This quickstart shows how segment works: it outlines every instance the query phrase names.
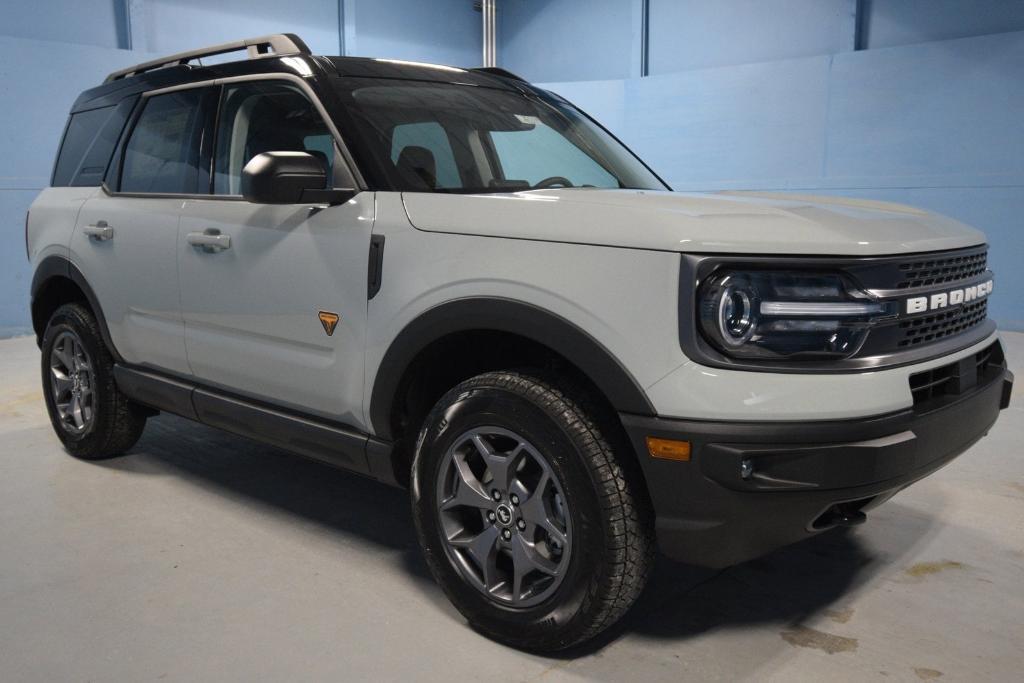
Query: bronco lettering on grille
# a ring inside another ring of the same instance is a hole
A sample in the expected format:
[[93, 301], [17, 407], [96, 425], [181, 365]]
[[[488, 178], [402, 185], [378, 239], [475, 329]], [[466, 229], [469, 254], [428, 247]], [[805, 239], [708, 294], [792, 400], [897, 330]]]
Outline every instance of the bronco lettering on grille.
[[905, 303], [905, 314], [916, 314], [962, 304], [987, 297], [993, 291], [993, 281], [989, 280], [980, 284], [925, 296], [908, 298]]

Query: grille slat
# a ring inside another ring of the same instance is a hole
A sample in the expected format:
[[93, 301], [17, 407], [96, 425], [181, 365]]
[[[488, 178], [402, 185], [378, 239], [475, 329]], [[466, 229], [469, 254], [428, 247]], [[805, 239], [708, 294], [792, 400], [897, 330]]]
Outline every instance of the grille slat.
[[987, 317], [987, 300], [981, 300], [957, 308], [940, 313], [902, 322], [899, 325], [904, 335], [896, 344], [902, 348], [935, 341], [964, 332], [983, 323]]
[[983, 251], [978, 253], [933, 259], [924, 259], [900, 263], [898, 267], [903, 277], [896, 285], [896, 289], [904, 289], [952, 283], [969, 279], [984, 273], [987, 268], [987, 252]]

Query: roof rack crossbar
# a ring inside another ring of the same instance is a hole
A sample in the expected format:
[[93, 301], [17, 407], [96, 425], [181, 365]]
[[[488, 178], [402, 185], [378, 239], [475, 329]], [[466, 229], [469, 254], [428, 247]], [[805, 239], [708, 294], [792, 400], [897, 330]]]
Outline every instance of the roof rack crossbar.
[[301, 54], [306, 55], [312, 54], [303, 40], [294, 34], [286, 33], [239, 40], [175, 54], [135, 65], [109, 74], [104, 82], [109, 82], [159, 68], [187, 63], [193, 60], [246, 49], [249, 59], [275, 56]]

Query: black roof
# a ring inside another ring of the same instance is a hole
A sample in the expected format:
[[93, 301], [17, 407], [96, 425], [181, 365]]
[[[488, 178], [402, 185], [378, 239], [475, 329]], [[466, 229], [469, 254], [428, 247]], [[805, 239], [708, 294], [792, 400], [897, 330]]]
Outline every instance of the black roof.
[[298, 54], [235, 61], [211, 65], [193, 64], [178, 64], [150, 70], [106, 82], [81, 93], [72, 107], [72, 113], [115, 104], [124, 98], [141, 92], [214, 79], [257, 74], [278, 73], [296, 74], [295, 60], [302, 60], [315, 75], [366, 78], [416, 80], [481, 86], [510, 90], [535, 90], [523, 80], [499, 69], [467, 69], [399, 60], [358, 57], [323, 57]]

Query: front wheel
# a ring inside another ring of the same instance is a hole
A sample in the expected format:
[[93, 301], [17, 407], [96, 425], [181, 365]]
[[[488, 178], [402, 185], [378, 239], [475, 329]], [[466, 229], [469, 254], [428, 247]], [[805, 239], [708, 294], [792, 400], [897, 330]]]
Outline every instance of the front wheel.
[[54, 430], [68, 452], [83, 459], [97, 459], [119, 454], [133, 446], [142, 434], [146, 420], [146, 413], [119, 391], [113, 377], [113, 359], [102, 339], [95, 316], [81, 304], [71, 303], [60, 306], [52, 315], [42, 339], [42, 384], [46, 405]]
[[432, 573], [457, 608], [480, 632], [520, 648], [548, 651], [564, 649], [590, 639], [617, 621], [638, 598], [650, 569], [654, 549], [646, 494], [625, 453], [618, 455], [595, 418], [599, 412], [586, 409], [581, 394], [561, 389], [563, 381], [550, 381], [532, 373], [492, 372], [467, 380], [445, 395], [427, 418], [417, 446], [413, 467], [413, 506], [418, 535]]

